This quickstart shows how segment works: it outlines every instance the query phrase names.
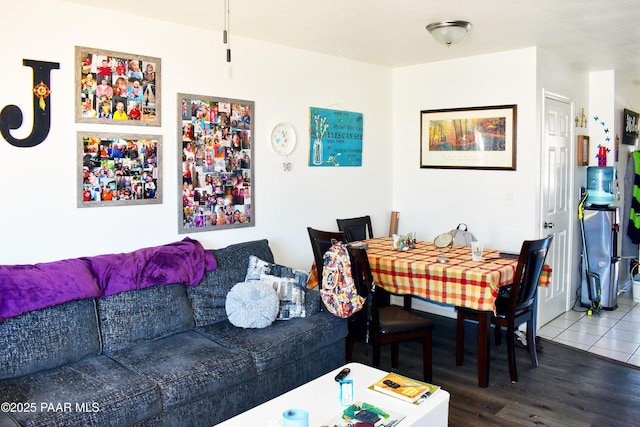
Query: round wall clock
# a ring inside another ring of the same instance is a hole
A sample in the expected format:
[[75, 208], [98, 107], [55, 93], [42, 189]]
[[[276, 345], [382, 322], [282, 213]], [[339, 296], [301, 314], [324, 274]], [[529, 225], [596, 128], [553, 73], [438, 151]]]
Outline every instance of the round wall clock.
[[278, 154], [282, 156], [286, 156], [292, 152], [296, 144], [296, 136], [295, 131], [292, 125], [288, 123], [278, 123], [273, 129], [271, 135], [271, 145], [273, 150]]

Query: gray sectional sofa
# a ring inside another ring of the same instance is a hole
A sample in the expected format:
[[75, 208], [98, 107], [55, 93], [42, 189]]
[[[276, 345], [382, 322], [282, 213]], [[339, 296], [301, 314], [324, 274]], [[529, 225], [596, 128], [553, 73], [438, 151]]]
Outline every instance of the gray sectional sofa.
[[106, 297], [77, 300], [22, 314], [0, 321], [0, 426], [211, 426], [338, 367], [345, 362], [346, 321], [319, 310], [321, 302], [318, 291], [306, 290], [306, 317], [276, 322], [264, 329], [244, 329], [233, 326], [226, 318], [225, 298], [232, 286], [244, 280], [249, 256], [253, 255], [273, 263], [273, 255], [266, 240], [236, 244], [213, 251], [218, 268], [209, 272], [197, 286], [175, 283], [117, 293]]

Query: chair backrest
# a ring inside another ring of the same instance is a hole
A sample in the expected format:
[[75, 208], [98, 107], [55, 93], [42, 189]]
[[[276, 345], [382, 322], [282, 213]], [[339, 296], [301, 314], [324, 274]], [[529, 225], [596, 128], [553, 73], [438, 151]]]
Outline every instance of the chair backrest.
[[371, 219], [369, 215], [360, 217], [343, 219], [337, 219], [338, 228], [345, 233], [346, 242], [354, 242], [368, 239], [373, 237]]
[[520, 253], [512, 287], [510, 293], [509, 312], [516, 313], [533, 305], [537, 292], [537, 288], [546, 257], [553, 238], [551, 235], [545, 238], [537, 240], [524, 241]]
[[310, 239], [313, 252], [318, 281], [320, 287], [321, 289], [322, 283], [323, 256], [331, 247], [334, 241], [339, 241], [346, 242], [345, 235], [342, 231], [337, 232], [323, 231], [307, 227], [308, 232]]
[[365, 298], [369, 297], [373, 283], [373, 279], [366, 249], [362, 246], [357, 247], [347, 246], [347, 249], [349, 253], [351, 262], [352, 275], [355, 284], [358, 290], [359, 295]]
[[378, 308], [380, 304], [380, 299], [376, 297], [384, 290], [375, 287], [370, 265], [365, 247], [361, 246], [358, 247], [346, 246], [350, 256], [352, 275], [355, 284], [359, 295], [366, 299], [365, 309], [369, 327], [369, 331], [374, 333], [379, 327], [379, 323]]

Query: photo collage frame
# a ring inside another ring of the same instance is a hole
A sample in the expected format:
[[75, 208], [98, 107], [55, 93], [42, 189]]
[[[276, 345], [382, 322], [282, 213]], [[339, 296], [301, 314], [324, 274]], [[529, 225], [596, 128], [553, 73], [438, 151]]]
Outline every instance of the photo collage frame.
[[185, 94], [178, 94], [179, 138], [181, 149], [179, 153], [180, 190], [182, 202], [179, 214], [179, 232], [184, 233], [253, 226], [255, 221], [254, 207], [252, 200], [254, 193], [254, 177], [252, 165], [253, 153], [253, 124], [254, 102], [250, 101]]
[[160, 126], [160, 74], [161, 63], [159, 58], [76, 46], [76, 97], [76, 121], [80, 122], [151, 126]]
[[162, 203], [162, 179], [161, 175], [162, 137], [158, 135], [141, 135], [83, 132], [78, 132], [78, 152], [82, 155], [78, 162], [81, 166], [78, 196], [78, 207], [96, 207]]

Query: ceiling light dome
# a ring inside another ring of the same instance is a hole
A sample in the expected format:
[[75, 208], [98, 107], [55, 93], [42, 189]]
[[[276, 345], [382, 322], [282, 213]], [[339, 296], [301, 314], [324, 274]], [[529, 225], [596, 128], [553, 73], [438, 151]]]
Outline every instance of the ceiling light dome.
[[449, 46], [460, 41], [472, 27], [470, 22], [458, 20], [451, 21], [434, 22], [426, 26], [426, 28], [434, 38], [435, 40], [444, 45]]

